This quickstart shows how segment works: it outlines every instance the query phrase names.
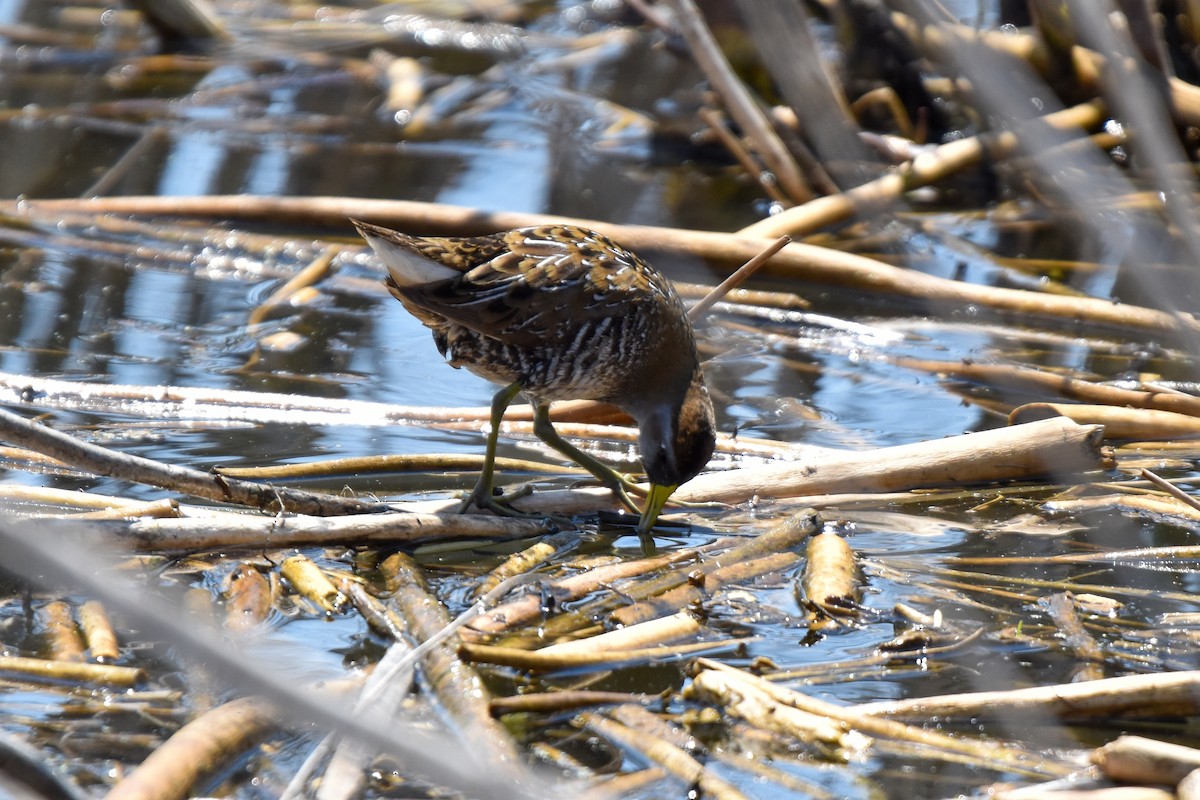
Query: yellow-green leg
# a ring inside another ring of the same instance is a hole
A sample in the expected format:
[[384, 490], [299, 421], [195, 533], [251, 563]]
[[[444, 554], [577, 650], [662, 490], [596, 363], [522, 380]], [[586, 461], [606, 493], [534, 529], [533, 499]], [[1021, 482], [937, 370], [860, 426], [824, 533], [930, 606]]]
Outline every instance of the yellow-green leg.
[[640, 491], [630, 479], [576, 447], [560, 436], [551, 423], [548, 404], [538, 404], [535, 410], [534, 433], [549, 446], [587, 470], [616, 495], [619, 501], [631, 511], [640, 515], [641, 511], [632, 500], [629, 493]]
[[535, 518], [543, 515], [522, 513], [514, 509], [493, 495], [494, 466], [500, 426], [506, 409], [521, 390], [521, 385], [515, 382], [500, 390], [494, 395], [491, 406], [490, 425], [483, 468], [476, 485], [470, 494], [466, 496], [460, 508], [460, 513], [466, 512], [472, 505], [505, 516], [526, 517]]

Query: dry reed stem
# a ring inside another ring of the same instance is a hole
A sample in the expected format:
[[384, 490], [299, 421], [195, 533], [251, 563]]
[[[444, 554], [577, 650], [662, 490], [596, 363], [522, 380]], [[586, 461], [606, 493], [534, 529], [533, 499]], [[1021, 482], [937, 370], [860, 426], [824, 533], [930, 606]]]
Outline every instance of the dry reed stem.
[[675, 22], [689, 49], [711, 85], [724, 102], [728, 113], [743, 131], [766, 166], [774, 175], [785, 194], [794, 202], [803, 202], [812, 198], [813, 194], [786, 146], [772, 127], [768, 118], [733, 70], [705, 23], [702, 15], [693, 0], [665, 0], [675, 15]]
[[[373, 456], [328, 459], [291, 464], [236, 468], [219, 467], [214, 470], [223, 475], [251, 479], [279, 479], [324, 477], [349, 474], [358, 475], [385, 472], [434, 472], [479, 471], [485, 461], [483, 455], [463, 454], [394, 454]], [[554, 474], [574, 473], [587, 474], [585, 470], [522, 459], [496, 457], [494, 463], [497, 470]]]
[[615, 742], [623, 748], [635, 751], [644, 758], [656, 764], [690, 790], [698, 790], [704, 797], [716, 800], [749, 800], [744, 794], [732, 785], [710, 772], [683, 749], [661, 739], [594, 713], [583, 713], [578, 718], [582, 725], [596, 734]]
[[1181, 392], [1166, 390], [1144, 384], [1144, 389], [1123, 389], [1119, 386], [1110, 386], [1028, 367], [987, 363], [958, 363], [912, 359], [895, 359], [896, 365], [939, 375], [944, 378], [954, 378], [997, 387], [1001, 389], [1044, 392], [1084, 402], [1170, 411], [1191, 416], [1200, 416], [1200, 397]]
[[566, 655], [594, 655], [613, 652], [646, 649], [653, 645], [661, 645], [674, 640], [697, 636], [703, 630], [700, 621], [686, 609], [669, 616], [629, 625], [594, 636], [544, 647], [536, 651], [540, 655], [548, 657]]
[[225, 616], [224, 625], [227, 629], [244, 632], [257, 629], [266, 622], [272, 608], [273, 600], [270, 582], [263, 574], [249, 564], [239, 564], [227, 578], [224, 592], [225, 602]]
[[776, 702], [844, 723], [865, 734], [877, 737], [885, 737], [918, 744], [929, 748], [974, 757], [983, 767], [1049, 776], [1068, 774], [1072, 768], [1021, 748], [994, 742], [984, 742], [954, 737], [871, 716], [860, 711], [860, 707], [841, 707], [777, 685], [735, 668], [702, 657], [698, 662], [700, 668], [720, 670], [732, 679], [738, 688], [762, 693]]
[[193, 795], [202, 781], [216, 773], [275, 729], [276, 723], [272, 709], [261, 699], [250, 697], [226, 703], [193, 720], [177, 731], [129, 774], [110, 789], [106, 800], [184, 800]]
[[712, 108], [704, 107], [697, 112], [699, 119], [704, 122], [722, 144], [730, 153], [750, 178], [754, 179], [766, 196], [784, 208], [793, 204], [780, 189], [771, 173], [767, 172], [747, 149], [740, 139], [731, 132], [725, 123], [724, 115]]
[[549, 536], [518, 552], [511, 555], [481, 578], [471, 592], [472, 599], [476, 599], [489, 593], [503, 582], [536, 569], [548, 560], [563, 551], [577, 544], [579, 540], [579, 534], [575, 532], [567, 532]]
[[768, 574], [782, 572], [794, 566], [800, 559], [799, 553], [787, 551], [754, 558], [732, 562], [705, 575], [691, 573], [688, 581], [656, 597], [649, 598], [614, 611], [610, 617], [611, 622], [621, 625], [635, 625], [679, 609], [683, 609], [711, 598], [728, 584], [741, 585]]
[[1138, 736], [1124, 735], [1091, 752], [1090, 761], [1100, 767], [1110, 779], [1124, 783], [1162, 784], [1175, 786], [1190, 774], [1200, 768], [1200, 750], [1174, 743], [1150, 739]]
[[14, 521], [15, 526], [49, 535], [87, 540], [94, 547], [98, 538], [124, 549], [146, 552], [170, 552], [344, 544], [405, 544], [462, 538], [517, 539], [538, 536], [555, 530], [551, 522], [473, 514], [443, 514], [409, 513], [354, 515], [335, 517], [230, 515], [176, 519], [101, 520], [80, 521], [73, 517], [44, 517]]
[[949, 556], [941, 559], [941, 563], [956, 566], [1001, 566], [1024, 565], [1085, 564], [1136, 564], [1154, 560], [1200, 559], [1200, 546], [1164, 546], [1121, 550], [1115, 550], [1093, 553], [1073, 553], [1054, 555], [1034, 556], [963, 557]]
[[858, 616], [858, 603], [861, 597], [861, 576], [857, 567], [854, 553], [849, 544], [838, 534], [828, 531], [809, 538], [807, 550], [807, 561], [801, 581], [805, 603], [811, 610], [830, 616]]
[[335, 258], [341, 251], [341, 247], [331, 246], [326, 248], [313, 260], [275, 290], [250, 313], [245, 326], [253, 327], [263, 322], [272, 311], [281, 306], [289, 305], [294, 296], [303, 289], [311, 287], [330, 274], [331, 268]]
[[1022, 405], [1010, 412], [1008, 418], [1009, 424], [1020, 424], [1057, 416], [1066, 417], [1080, 424], [1092, 424], [1104, 426], [1105, 439], [1148, 440], [1200, 437], [1200, 417], [1165, 411], [1141, 408], [1129, 408], [1104, 405], [1035, 402]]
[[[547, 581], [545, 588], [547, 594], [559, 603], [572, 601], [621, 579], [649, 573], [672, 565], [690, 561], [698, 557], [696, 549], [686, 549], [648, 558], [624, 561], [609, 565], [594, 567], [574, 575]], [[468, 627], [479, 633], [495, 634], [509, 630], [537, 619], [543, 615], [543, 599], [536, 593], [529, 593], [503, 604], [470, 622]]]
[[725, 650], [749, 643], [754, 639], [744, 638], [707, 641], [669, 646], [661, 646], [601, 652], [581, 652], [544, 655], [541, 651], [533, 651], [517, 647], [497, 646], [467, 643], [460, 645], [458, 653], [467, 661], [505, 666], [532, 672], [550, 672], [562, 670], [584, 670], [592, 668], [600, 669], [618, 665], [629, 665], [647, 663], [659, 663], [705, 652]]
[[1051, 475], [1057, 480], [1103, 468], [1106, 460], [1100, 445], [1103, 429], [1098, 426], [1082, 426], [1060, 416], [1038, 422], [917, 443], [867, 450], [793, 463], [783, 463], [702, 474], [680, 488], [675, 495], [682, 501], [742, 502], [753, 497], [774, 498], [844, 492], [885, 491], [1025, 479]]
[[90, 599], [81, 605], [79, 611], [80, 627], [89, 652], [93, 660], [100, 663], [108, 663], [120, 658], [120, 649], [115, 631], [102, 602]]
[[317, 565], [303, 554], [296, 554], [285, 559], [280, 566], [280, 573], [288, 582], [296, 593], [311, 601], [327, 613], [332, 614], [342, 613], [348, 603], [347, 599]]
[[755, 727], [773, 734], [791, 737], [808, 744], [818, 744], [837, 749], [840, 757], [852, 760], [863, 756], [872, 743], [869, 737], [855, 731], [846, 723], [788, 706], [773, 699], [765, 693], [728, 674], [714, 670], [704, 670], [695, 676], [685, 696], [722, 708], [722, 712], [742, 720]]
[[[154, 418], [191, 419], [263, 423], [322, 425], [372, 425], [419, 424], [453, 430], [483, 430], [491, 414], [487, 406], [455, 407], [403, 406], [383, 403], [260, 392], [168, 386], [112, 385], [86, 384], [0, 372], [0, 387], [11, 394], [12, 404], [38, 407], [109, 412], [119, 405], [122, 414]], [[626, 425], [584, 424], [572, 420], [629, 422], [629, 418], [610, 405], [585, 401], [568, 401], [551, 405], [551, 416], [560, 434], [572, 437], [636, 441], [636, 430]], [[718, 432], [717, 448], [721, 452], [775, 457], [796, 453], [795, 445], [766, 439], [740, 439]], [[533, 436], [533, 409], [524, 403], [508, 407], [502, 431]], [[365, 458], [361, 465], [369, 467], [373, 458], [382, 459], [381, 464], [412, 464], [421, 457], [382, 456]], [[275, 467], [304, 475], [304, 464]], [[335, 463], [351, 468], [360, 463], [353, 459]], [[518, 468], [525, 469], [530, 462], [517, 460]], [[32, 393], [36, 395], [34, 402], [22, 399]], [[241, 470], [228, 470], [229, 475], [241, 474]]]
[[177, 518], [181, 516], [181, 508], [179, 502], [171, 498], [160, 499], [160, 500], [141, 502], [135, 502], [128, 505], [72, 515], [74, 519], [99, 520], [121, 519], [128, 520], [147, 518]]
[[661, 698], [655, 695], [633, 694], [618, 692], [568, 689], [559, 691], [548, 691], [493, 698], [490, 704], [491, 712], [496, 716], [512, 713], [551, 713], [591, 706], [620, 704], [661, 702]]
[[[454, 729], [462, 745], [469, 747], [493, 769], [510, 776], [514, 765], [521, 760], [511, 734], [491, 717], [488, 707], [490, 693], [473, 667], [462, 660], [456, 650], [459, 640], [456, 634], [426, 652], [422, 662], [426, 679], [433, 695], [454, 721]], [[396, 587], [390, 602], [396, 606], [415, 638], [422, 643], [433, 639], [453, 621], [442, 603], [430, 593], [421, 570], [411, 558], [396, 552], [379, 565], [388, 587]]]
[[81, 633], [75, 621], [69, 604], [61, 600], [54, 600], [43, 605], [38, 614], [47, 649], [52, 660], [64, 662], [85, 662], [85, 648]]
[[[936, 25], [923, 25], [913, 18], [899, 12], [891, 12], [892, 21], [919, 49], [941, 52], [947, 51], [954, 40], [960, 43], [980, 42], [1000, 52], [1008, 53], [1026, 62], [1045, 75], [1052, 60], [1045, 42], [1037, 36], [996, 31], [977, 31], [965, 25], [941, 22]], [[1200, 88], [1173, 76], [1168, 82], [1172, 108], [1180, 122], [1192, 125], [1200, 125]], [[1070, 56], [1076, 79], [1085, 91], [1098, 91], [1100, 79], [1107, 59], [1099, 53], [1074, 44], [1070, 49]]]
[[231, 479], [116, 451], [86, 442], [0, 409], [0, 435], [11, 442], [43, 452], [76, 467], [98, 475], [152, 485], [207, 499], [276, 511], [282, 506], [287, 510], [320, 516], [381, 511], [380, 504]]
[[787, 236], [781, 236], [770, 245], [740, 267], [709, 292], [698, 302], [687, 310], [687, 318], [695, 324], [701, 319], [711, 307], [747, 280], [771, 258], [791, 242], [791, 238]]
[[1154, 472], [1144, 468], [1139, 471], [1140, 476], [1160, 489], [1164, 491], [1172, 497], [1190, 506], [1200, 512], [1200, 501], [1188, 494], [1172, 483], [1162, 478]]
[[[825, 227], [855, 218], [869, 218], [900, 202], [908, 191], [935, 183], [976, 164], [985, 158], [1002, 159], [1016, 151], [1020, 143], [1019, 135], [1008, 131], [983, 134], [953, 141], [925, 151], [892, 172], [841, 193], [818, 198], [759, 221], [738, 231], [740, 236], [765, 238], [788, 234], [794, 237], [803, 237]], [[1057, 130], [1088, 129], [1101, 123], [1104, 117], [1103, 106], [1098, 100], [1042, 116], [1037, 122]]]
[[[545, 621], [539, 627], [539, 634], [549, 638], [567, 634], [590, 625], [593, 620], [612, 612], [613, 622], [628, 624], [673, 613], [686, 604], [688, 598], [700, 596], [700, 590], [693, 585], [703, 578], [726, 568], [738, 570], [748, 563], [752, 569], [768, 558], [775, 565], [781, 557], [785, 562], [805, 538], [817, 530], [819, 523], [816, 513], [809, 508], [785, 519], [768, 530], [719, 553], [706, 554], [704, 558], [688, 570], [674, 569], [645, 580], [625, 582], [614, 592]], [[667, 599], [658, 604], [650, 600], [660, 595]], [[670, 594], [677, 587], [687, 595]]]
[[1045, 503], [1042, 508], [1051, 513], [1071, 516], [1094, 511], [1117, 509], [1140, 515], [1147, 515], [1180, 519], [1189, 523], [1200, 521], [1200, 511], [1191, 505], [1170, 497], [1136, 496], [1124, 494], [1112, 494], [1069, 500], [1056, 500]]
[[[513, 212], [485, 212], [470, 208], [418, 202], [334, 197], [288, 198], [240, 195], [235, 196], [98, 198], [91, 200], [37, 200], [9, 210], [14, 215], [77, 212], [206, 217], [338, 226], [351, 216], [396, 228], [428, 233], [441, 232], [469, 235], [539, 224], [570, 224], [593, 228], [638, 251], [654, 251], [725, 264], [742, 264], [758, 253], [767, 242], [744, 233], [733, 234], [658, 227], [609, 224], [600, 221]], [[1061, 297], [1028, 291], [968, 284], [889, 266], [867, 258], [793, 242], [772, 259], [766, 270], [769, 274], [875, 293], [891, 294], [936, 303], [979, 306], [997, 311], [1124, 327], [1168, 331], [1200, 331], [1200, 322], [1171, 313], [1094, 298]], [[767, 231], [770, 238], [787, 231]]]
[[145, 675], [142, 669], [114, 665], [67, 661], [58, 661], [11, 656], [0, 656], [0, 673], [5, 672], [17, 674], [27, 679], [46, 679], [50, 680], [101, 684], [128, 688], [143, 680]]
[[935, 716], [942, 719], [1007, 718], [1027, 722], [1038, 714], [1049, 719], [1072, 720], [1098, 719], [1130, 712], [1140, 715], [1161, 715], [1168, 718], [1181, 718], [1195, 715], [1200, 709], [1200, 670], [1169, 673], [1125, 676], [1078, 683], [1061, 684], [1010, 690], [967, 693], [862, 704], [850, 707], [855, 713], [899, 719], [927, 719]]

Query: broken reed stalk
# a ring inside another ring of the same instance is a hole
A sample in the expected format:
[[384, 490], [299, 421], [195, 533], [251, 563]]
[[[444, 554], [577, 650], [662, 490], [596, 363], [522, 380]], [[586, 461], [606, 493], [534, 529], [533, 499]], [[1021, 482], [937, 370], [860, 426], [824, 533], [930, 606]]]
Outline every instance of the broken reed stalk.
[[[7, 210], [14, 216], [78, 212], [201, 217], [337, 226], [354, 217], [413, 232], [473, 235], [538, 224], [566, 224], [590, 227], [639, 252], [656, 252], [727, 264], [741, 264], [754, 257], [767, 244], [755, 235], [615, 224], [600, 221], [513, 212], [486, 212], [470, 208], [418, 202], [335, 197], [289, 198], [240, 195], [192, 197], [124, 197], [87, 200], [33, 200]], [[863, 257], [794, 242], [773, 257], [764, 270], [772, 275], [869, 292], [913, 298], [931, 303], [978, 306], [996, 311], [1119, 327], [1167, 331], [1200, 332], [1200, 322], [1168, 312], [1112, 302], [1108, 299], [1068, 297], [965, 283], [894, 267]], [[763, 234], [774, 237], [781, 232], [770, 231]]]
[[1175, 485], [1164, 479], [1152, 471], [1147, 469], [1141, 469], [1140, 474], [1143, 478], [1169, 494], [1174, 498], [1188, 505], [1200, 513], [1200, 501], [1183, 491]]
[[239, 548], [292, 547], [343, 544], [407, 544], [461, 538], [516, 539], [533, 537], [553, 532], [555, 525], [549, 521], [499, 517], [480, 514], [435, 514], [402, 512], [381, 514], [354, 514], [338, 517], [228, 515], [179, 519], [79, 520], [75, 517], [42, 517], [14, 520], [13, 525], [22, 529], [70, 538], [101, 539], [120, 548], [146, 552], [174, 552]]
[[[492, 768], [511, 775], [511, 766], [519, 762], [520, 757], [513, 739], [506, 729], [491, 717], [488, 705], [490, 694], [475, 670], [457, 655], [458, 637], [453, 636], [425, 654], [422, 663], [425, 675], [434, 696], [455, 722], [454, 728], [462, 744], [469, 747]], [[396, 552], [379, 565], [388, 588], [394, 592], [390, 602], [396, 606], [415, 638], [421, 642], [433, 639], [453, 621], [440, 601], [430, 593], [421, 570], [409, 556]]]
[[243, 481], [122, 453], [83, 441], [0, 408], [0, 436], [9, 442], [33, 449], [94, 474], [151, 485], [202, 498], [277, 512], [283, 510], [320, 516], [369, 513], [384, 510], [382, 504]]
[[1122, 783], [1160, 784], [1175, 786], [1200, 768], [1200, 750], [1174, 743], [1129, 735], [1124, 735], [1093, 751], [1090, 758], [1111, 780]]
[[591, 637], [550, 645], [535, 651], [542, 656], [579, 655], [597, 655], [619, 651], [645, 649], [652, 645], [660, 645], [670, 641], [696, 636], [703, 630], [699, 620], [688, 611], [684, 610], [672, 615], [625, 626]]
[[1010, 424], [1019, 424], [1057, 416], [1068, 418], [1080, 424], [1093, 424], [1103, 426], [1106, 439], [1143, 441], [1200, 437], [1200, 417], [1172, 412], [1141, 408], [1128, 408], [1105, 405], [1036, 402], [1025, 404], [1014, 409], [1008, 416]]
[[277, 723], [271, 707], [261, 699], [250, 697], [229, 702], [200, 716], [178, 730], [129, 774], [110, 789], [106, 797], [110, 800], [187, 800], [203, 780], [214, 775], [275, 729]]
[[935, 717], [944, 720], [996, 719], [1001, 718], [1028, 721], [1039, 716], [1049, 719], [1064, 720], [1104, 719], [1113, 715], [1129, 713], [1179, 719], [1200, 713], [1200, 670], [1168, 673], [1126, 676], [1089, 681], [1010, 690], [967, 693], [860, 704], [849, 708], [853, 713], [887, 718], [920, 720]]
[[774, 684], [733, 667], [701, 657], [697, 662], [701, 670], [719, 670], [736, 683], [738, 691], [755, 693], [774, 702], [844, 723], [864, 734], [916, 743], [932, 749], [973, 757], [989, 767], [1016, 771], [1022, 773], [1048, 776], [1069, 774], [1073, 769], [1068, 765], [1051, 761], [1048, 757], [996, 742], [984, 742], [955, 737], [864, 714], [855, 707], [845, 708]]
[[731, 66], [709, 30], [700, 11], [692, 0], [665, 0], [675, 15], [675, 22], [691, 53], [713, 88], [722, 99], [730, 115], [751, 142], [758, 155], [773, 174], [784, 193], [794, 202], [804, 202], [814, 196], [791, 154], [765, 114]]
[[[548, 595], [560, 603], [572, 601], [605, 587], [620, 579], [646, 574], [673, 565], [692, 561], [699, 556], [696, 549], [687, 549], [647, 558], [619, 562], [614, 564], [595, 567], [576, 574], [548, 581], [545, 588]], [[536, 620], [544, 614], [544, 600], [537, 592], [520, 596], [500, 605], [470, 622], [467, 627], [476, 632], [491, 634], [506, 631]]]
[[791, 238], [785, 235], [778, 238], [769, 246], [735, 271], [687, 311], [687, 318], [696, 324], [707, 312], [711, 307], [747, 280], [772, 257], [791, 242]]
[[695, 787], [703, 796], [723, 800], [749, 800], [746, 796], [732, 785], [710, 772], [685, 750], [659, 738], [645, 734], [601, 715], [589, 712], [580, 715], [578, 719], [581, 725], [599, 736], [613, 741], [622, 747], [636, 751], [648, 760], [656, 764], [686, 787]]
[[68, 661], [59, 661], [13, 656], [0, 656], [0, 672], [16, 674], [30, 680], [46, 680], [91, 683], [129, 688], [146, 678], [143, 669], [108, 664]]
[[661, 594], [615, 610], [609, 619], [616, 624], [632, 626], [710, 599], [728, 584], [744, 585], [764, 575], [785, 572], [800, 560], [799, 552], [784, 551], [750, 559], [734, 561], [702, 575], [689, 573], [689, 581]]
[[580, 540], [580, 534], [575, 530], [548, 536], [528, 547], [511, 555], [481, 578], [471, 592], [471, 598], [477, 599], [489, 594], [505, 581], [513, 579], [517, 576], [530, 573], [552, 558], [577, 546]]
[[788, 562], [801, 543], [818, 529], [819, 519], [811, 508], [789, 516], [766, 531], [718, 553], [706, 553], [704, 558], [686, 570], [671, 569], [651, 578], [626, 581], [616, 586], [616, 591], [543, 621], [539, 626], [538, 635], [550, 639], [588, 627], [595, 620], [611, 614], [611, 621], [616, 624], [630, 624], [676, 612], [689, 601], [703, 597], [703, 589], [696, 585], [702, 578], [724, 570], [752, 569], [765, 561], [777, 566]]
[[856, 616], [861, 595], [861, 579], [853, 551], [845, 539], [830, 530], [809, 538], [807, 550], [807, 560], [801, 582], [802, 596], [797, 599], [813, 611], [829, 616]]
[[943, 378], [969, 381], [999, 388], [1044, 393], [1089, 403], [1120, 407], [1125, 406], [1166, 411], [1192, 416], [1200, 416], [1200, 397], [1144, 384], [1142, 389], [1131, 389], [1107, 385], [1037, 369], [1012, 365], [933, 361], [917, 359], [900, 358], [894, 361], [898, 366], [925, 371]]
[[706, 641], [669, 646], [661, 646], [622, 650], [549, 654], [517, 647], [496, 646], [463, 643], [457, 652], [467, 661], [511, 667], [527, 671], [587, 670], [645, 663], [659, 663], [713, 651], [729, 650], [751, 643], [751, 638]]
[[1097, 426], [1081, 426], [1061, 417], [1022, 425], [954, 436], [943, 439], [824, 457], [802, 463], [774, 464], [699, 475], [676, 492], [680, 501], [714, 500], [724, 502], [740, 502], [753, 497], [790, 497], [848, 491], [882, 491], [1032, 478], [1047, 475], [1062, 477], [1102, 469], [1106, 460], [1100, 449], [1102, 429]]

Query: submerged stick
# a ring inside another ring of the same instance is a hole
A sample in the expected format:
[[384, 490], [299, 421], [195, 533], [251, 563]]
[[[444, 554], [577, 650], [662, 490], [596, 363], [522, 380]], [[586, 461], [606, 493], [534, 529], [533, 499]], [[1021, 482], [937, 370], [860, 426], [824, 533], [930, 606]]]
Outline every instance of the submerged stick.
[[194, 794], [193, 787], [241, 755], [277, 726], [271, 707], [259, 698], [249, 697], [227, 703], [199, 717], [178, 730], [131, 773], [112, 788], [107, 795], [107, 800], [184, 800]]
[[[434, 696], [454, 721], [455, 732], [461, 745], [469, 748], [492, 769], [504, 774], [511, 774], [512, 765], [519, 763], [520, 757], [512, 737], [506, 729], [492, 718], [488, 707], [490, 693], [475, 670], [460, 657], [456, 650], [459, 637], [453, 636], [425, 654], [423, 662], [426, 678]], [[400, 612], [414, 637], [421, 642], [434, 638], [453, 621], [443, 604], [430, 593], [421, 570], [409, 556], [396, 552], [379, 566], [387, 584], [396, 591], [391, 600]]]
[[46, 454], [91, 473], [128, 481], [147, 484], [198, 497], [271, 511], [283, 510], [320, 516], [369, 513], [384, 510], [381, 504], [239, 480], [122, 453], [83, 441], [0, 408], [0, 435], [8, 441]]
[[662, 739], [648, 735], [606, 717], [592, 713], [583, 713], [579, 718], [582, 725], [598, 735], [612, 740], [621, 746], [638, 752], [646, 759], [656, 764], [679, 781], [689, 790], [695, 789], [701, 796], [718, 800], [748, 800], [747, 796], [730, 784], [709, 771], [686, 751]]

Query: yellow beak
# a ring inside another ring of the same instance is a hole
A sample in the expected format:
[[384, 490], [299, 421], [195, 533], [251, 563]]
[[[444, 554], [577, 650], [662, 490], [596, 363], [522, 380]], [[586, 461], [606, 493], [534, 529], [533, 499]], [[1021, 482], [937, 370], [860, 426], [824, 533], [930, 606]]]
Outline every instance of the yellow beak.
[[647, 495], [643, 512], [637, 529], [639, 534], [648, 533], [653, 527], [662, 508], [670, 496], [676, 489], [678, 485], [664, 485], [652, 484]]

